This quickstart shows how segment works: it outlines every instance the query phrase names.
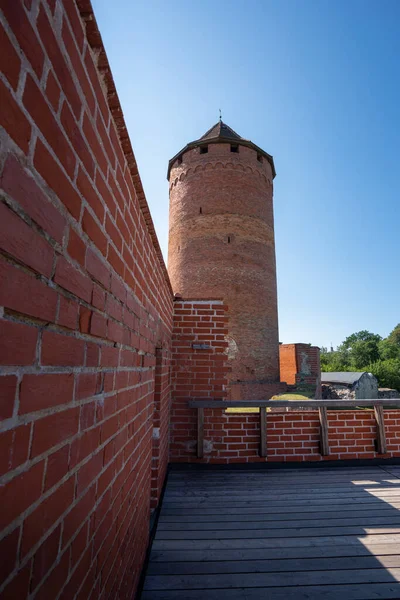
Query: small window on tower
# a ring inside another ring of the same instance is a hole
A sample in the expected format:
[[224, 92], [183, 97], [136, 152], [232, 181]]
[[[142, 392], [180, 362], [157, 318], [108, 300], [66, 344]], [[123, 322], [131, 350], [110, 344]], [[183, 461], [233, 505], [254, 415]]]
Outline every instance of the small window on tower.
[[231, 152], [236, 153], [240, 152], [239, 151], [239, 146], [236, 144], [231, 144], [230, 148]]
[[200, 154], [203, 154], [208, 153], [208, 146], [201, 146], [200, 149]]
[[202, 214], [202, 207], [200, 207], [199, 212], [199, 214]]
[[231, 240], [230, 236], [228, 236], [228, 241], [227, 239], [228, 243], [229, 244]]
[[257, 160], [261, 163], [263, 162], [263, 158], [261, 154], [259, 152], [257, 155]]

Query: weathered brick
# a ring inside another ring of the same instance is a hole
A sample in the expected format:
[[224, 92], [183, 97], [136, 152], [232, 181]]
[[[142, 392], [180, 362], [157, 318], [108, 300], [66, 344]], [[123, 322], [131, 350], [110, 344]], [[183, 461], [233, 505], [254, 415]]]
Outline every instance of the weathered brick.
[[26, 108], [57, 156], [69, 176], [73, 177], [76, 162], [76, 158], [74, 152], [68, 143], [66, 138], [60, 129], [41, 91], [32, 77], [28, 74], [24, 90], [23, 103]]
[[0, 69], [14, 90], [16, 90], [18, 83], [21, 65], [21, 61], [1, 23], [0, 25], [0, 45], [1, 49], [0, 58]]
[[74, 330], [76, 330], [78, 326], [79, 304], [76, 300], [70, 299], [60, 294], [59, 299], [59, 314], [57, 322], [60, 326], [68, 328]]
[[80, 128], [75, 119], [67, 103], [64, 102], [61, 113], [61, 123], [76, 153], [79, 157], [91, 178], [93, 179], [95, 165], [88, 146], [81, 133]]
[[34, 426], [31, 454], [33, 458], [39, 455], [71, 437], [77, 433], [79, 426], [79, 407], [74, 408], [53, 414], [35, 421]]
[[71, 183], [39, 138], [36, 143], [34, 159], [34, 166], [52, 190], [58, 197], [73, 217], [78, 218], [80, 213], [81, 200]]
[[74, 478], [71, 477], [53, 492], [53, 494], [40, 503], [38, 507], [24, 520], [21, 547], [21, 556], [25, 556], [29, 551], [42, 537], [46, 532], [69, 507], [73, 500], [74, 496]]
[[10, 321], [0, 320], [0, 364], [7, 365], [30, 365], [34, 363], [36, 355], [36, 348], [38, 336], [38, 329], [27, 325]]
[[0, 487], [0, 497], [2, 508], [0, 515], [0, 528], [2, 529], [9, 524], [39, 498], [42, 491], [42, 481], [44, 469], [44, 460], [31, 467], [28, 471], [20, 474], [4, 485]]
[[1, 178], [1, 184], [5, 192], [22, 207], [25, 212], [48, 234], [54, 239], [61, 244], [63, 239], [66, 223], [65, 219], [61, 213], [49, 202], [44, 193], [39, 187], [35, 181], [32, 175], [26, 172], [15, 156], [10, 155], [7, 160]]
[[62, 335], [58, 333], [49, 331], [44, 331], [42, 339], [41, 358], [41, 364], [46, 365], [73, 366], [77, 366], [83, 363], [84, 351], [84, 341], [69, 335]]
[[104, 256], [106, 255], [107, 251], [107, 239], [103, 232], [101, 228], [96, 221], [89, 212], [85, 209], [82, 220], [82, 227], [84, 231], [89, 237]]
[[54, 251], [48, 242], [37, 233], [8, 207], [4, 203], [0, 203], [0, 247], [18, 260], [40, 273], [49, 277], [52, 269]]
[[49, 374], [25, 375], [22, 380], [20, 391], [19, 414], [23, 414], [48, 408], [62, 404], [66, 404], [72, 401], [74, 384], [74, 378], [72, 373], [64, 374]]
[[21, 2], [6, 1], [8, 2], [2, 2], [2, 10], [10, 26], [20, 45], [22, 50], [35, 71], [36, 75], [40, 78], [42, 71], [44, 59], [44, 55], [35, 33], [25, 12]]
[[86, 246], [84, 242], [77, 232], [72, 228], [70, 228], [69, 232], [68, 249], [68, 253], [72, 259], [78, 262], [83, 267], [85, 263], [86, 250]]
[[61, 86], [69, 102], [76, 117], [79, 118], [81, 108], [82, 104], [77, 91], [70, 72], [59, 46], [43, 6], [41, 6], [37, 20], [37, 26], [40, 37], [44, 45], [49, 58], [56, 73]]
[[[0, 475], [2, 475], [13, 470], [28, 460], [30, 435], [31, 429], [31, 424], [29, 423], [0, 433]], [[2, 384], [1, 379], [0, 384]]]
[[57, 261], [56, 270], [54, 280], [57, 284], [61, 286], [78, 297], [88, 302], [91, 300], [92, 290], [92, 284], [91, 280], [63, 257], [59, 257]]
[[92, 209], [97, 217], [100, 223], [103, 223], [105, 211], [104, 206], [97, 193], [94, 188], [93, 183], [89, 179], [80, 165], [77, 178], [77, 186], [80, 192], [86, 201]]
[[13, 413], [14, 403], [16, 393], [17, 379], [16, 375], [7, 375], [0, 377], [0, 420], [6, 419], [11, 417]]
[[31, 134], [31, 127], [27, 119], [15, 100], [13, 96], [4, 83], [0, 80], [0, 103], [1, 107], [0, 116], [0, 124], [26, 155], [29, 147], [29, 142]]
[[57, 305], [57, 293], [46, 285], [46, 283], [18, 268], [0, 259], [0, 305], [24, 314], [33, 316], [46, 321], [53, 321], [55, 317]]
[[48, 100], [52, 106], [55, 113], [58, 112], [60, 96], [60, 88], [52, 70], [50, 70], [48, 74], [46, 85], [45, 93]]

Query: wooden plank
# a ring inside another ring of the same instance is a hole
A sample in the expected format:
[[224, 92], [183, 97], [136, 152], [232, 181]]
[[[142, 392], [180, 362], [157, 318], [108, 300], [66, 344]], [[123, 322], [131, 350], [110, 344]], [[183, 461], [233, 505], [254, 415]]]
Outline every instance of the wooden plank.
[[260, 418], [260, 457], [267, 457], [267, 422], [266, 409], [261, 407], [259, 412]]
[[161, 519], [158, 524], [158, 531], [205, 531], [214, 530], [217, 528], [221, 531], [226, 531], [231, 530], [235, 531], [244, 530], [266, 530], [283, 529], [290, 530], [293, 528], [313, 528], [317, 529], [321, 527], [333, 526], [338, 528], [350, 526], [372, 527], [373, 526], [400, 526], [400, 512], [396, 517], [392, 515], [385, 517], [380, 516], [376, 517], [367, 516], [361, 517], [337, 518], [333, 519], [325, 518], [320, 519], [274, 520], [267, 521], [258, 519], [253, 521], [246, 520], [233, 520], [226, 522], [220, 520], [207, 522], [195, 520], [191, 522], [165, 522]]
[[183, 497], [187, 498], [200, 496], [215, 497], [242, 495], [253, 490], [258, 491], [260, 494], [273, 492], [275, 496], [279, 494], [286, 495], [290, 494], [297, 495], [311, 490], [317, 493], [353, 493], [357, 492], [374, 493], [380, 492], [385, 493], [391, 491], [396, 491], [400, 492], [400, 480], [395, 484], [387, 485], [386, 483], [373, 487], [369, 485], [365, 486], [358, 486], [354, 484], [341, 483], [331, 484], [312, 484], [300, 486], [286, 485], [275, 485], [261, 484], [258, 486], [247, 486], [243, 491], [243, 485], [231, 486], [222, 486], [218, 488], [211, 486], [206, 487], [201, 485], [199, 488], [192, 487], [178, 488], [167, 488], [166, 495], [169, 498], [176, 498]]
[[297, 507], [295, 512], [276, 511], [272, 512], [267, 508], [265, 512], [255, 509], [250, 512], [239, 509], [232, 513], [232, 508], [228, 514], [226, 509], [221, 509], [217, 514], [201, 511], [193, 514], [193, 511], [181, 511], [176, 514], [171, 514], [162, 510], [159, 520], [159, 524], [166, 523], [190, 523], [194, 521], [198, 523], [223, 522], [236, 522], [240, 519], [241, 522], [250, 521], [282, 521], [289, 522], [297, 520], [301, 518], [298, 513], [306, 519], [311, 520], [326, 519], [324, 520], [339, 520], [343, 518], [353, 518], [362, 519], [364, 514], [367, 518], [374, 517], [400, 517], [399, 504], [398, 502], [396, 509], [389, 505], [377, 506], [373, 508], [362, 505], [361, 511], [358, 507], [355, 511], [353, 506], [342, 507], [339, 512], [337, 507], [328, 507], [330, 510], [323, 509], [316, 511], [314, 507], [306, 507], [307, 511], [299, 511]]
[[266, 573], [236, 574], [232, 573], [228, 574], [186, 575], [149, 575], [145, 580], [144, 590], [208, 589], [227, 588], [250, 588], [309, 585], [330, 585], [364, 583], [393, 583], [400, 580], [400, 568], [394, 568], [387, 569], [381, 568], [374, 568], [376, 569], [359, 570], [316, 571], [306, 572]]
[[237, 560], [205, 561], [201, 562], [194, 561], [190, 562], [150, 562], [147, 573], [151, 575], [193, 575], [202, 574], [255, 573], [309, 571], [329, 571], [355, 569], [359, 570], [366, 569], [376, 569], [379, 565], [383, 568], [400, 568], [400, 555], [371, 555], [369, 556], [358, 557], [300, 558], [287, 559]]
[[236, 549], [279, 548], [302, 547], [313, 547], [329, 545], [360, 545], [361, 543], [366, 547], [371, 547], [375, 544], [399, 544], [399, 534], [377, 534], [375, 535], [363, 535], [361, 540], [359, 535], [337, 536], [333, 535], [329, 536], [280, 538], [257, 538], [253, 537], [250, 539], [211, 539], [201, 540], [197, 539], [185, 540], [163, 540], [155, 539], [152, 547], [156, 550], [201, 550]]
[[[332, 492], [321, 493], [323, 492], [305, 493], [299, 494], [282, 494], [281, 496], [271, 493], [269, 497], [264, 494], [254, 494], [252, 497], [251, 494], [241, 496], [237, 495], [215, 496], [210, 497], [205, 494], [200, 494], [193, 496], [167, 497], [164, 499], [166, 507], [187, 505], [189, 507], [199, 506], [207, 503], [208, 506], [219, 506], [229, 502], [229, 505], [240, 502], [244, 503], [263, 502], [267, 505], [269, 500], [273, 503], [288, 501], [312, 500], [316, 501], [342, 499], [346, 499], [350, 502], [355, 502], [363, 499], [364, 495], [361, 493], [341, 492], [336, 494]], [[400, 496], [400, 490], [395, 490], [386, 492], [374, 493], [370, 492], [371, 497], [383, 501], [398, 500]]]
[[228, 486], [239, 487], [243, 485], [274, 485], [278, 484], [282, 487], [294, 484], [303, 486], [308, 485], [316, 485], [334, 483], [343, 483], [349, 485], [367, 486], [382, 485], [386, 482], [391, 485], [400, 483], [400, 479], [394, 474], [387, 474], [386, 477], [374, 477], [372, 476], [362, 479], [356, 476], [340, 477], [332, 473], [331, 477], [323, 477], [319, 478], [300, 475], [296, 477], [291, 476], [286, 477], [282, 474], [280, 478], [271, 476], [269, 477], [261, 475], [257, 478], [243, 477], [238, 477], [237, 479], [227, 478], [216, 478], [209, 480], [203, 480], [200, 478], [197, 480], [187, 480], [172, 481], [168, 482], [168, 488], [172, 490], [186, 488], [207, 488], [211, 487], [216, 489]]
[[197, 458], [203, 458], [204, 454], [204, 408], [199, 407], [197, 410]]
[[172, 500], [164, 504], [164, 509], [180, 509], [185, 508], [189, 509], [208, 508], [220, 508], [226, 506], [237, 508], [242, 507], [252, 507], [256, 508], [261, 507], [309, 505], [320, 505], [329, 500], [329, 504], [346, 504], [353, 502], [364, 504], [369, 503], [373, 504], [399, 502], [400, 498], [397, 496], [388, 496], [384, 498], [380, 498], [374, 495], [359, 495], [357, 496], [345, 494], [338, 496], [330, 496], [326, 498], [319, 495], [314, 496], [310, 495], [301, 498], [288, 495], [284, 498], [275, 497], [270, 500], [264, 496], [260, 498], [240, 497], [228, 501], [225, 499], [203, 499], [199, 498], [197, 501], [189, 503], [186, 498]]
[[391, 555], [395, 556], [400, 555], [400, 538], [397, 543], [376, 544], [368, 546], [359, 543], [350, 545], [332, 545], [300, 547], [269, 548], [257, 549], [247, 548], [233, 549], [229, 548], [200, 550], [151, 550], [150, 562], [174, 562], [178, 563], [191, 562], [197, 563], [219, 561], [241, 561], [291, 559], [342, 557], [349, 559], [353, 557], [364, 556], [371, 556], [372, 552], [377, 556]]
[[374, 407], [374, 410], [377, 427], [377, 452], [380, 454], [385, 454], [387, 451], [386, 435], [385, 431], [384, 416], [383, 407], [380, 405]]
[[344, 400], [312, 400], [308, 399], [302, 400], [268, 400], [246, 401], [232, 401], [205, 399], [207, 400], [189, 400], [187, 405], [191, 408], [221, 408], [225, 409], [230, 408], [259, 408], [263, 407], [282, 408], [307, 408], [318, 409], [319, 407], [336, 408], [348, 408], [381, 406], [391, 408], [400, 408], [400, 398], [394, 399], [364, 399], [352, 400], [348, 399]]
[[399, 588], [397, 582], [378, 584], [353, 584], [337, 585], [281, 587], [277, 588], [234, 589], [180, 590], [144, 591], [140, 600], [206, 600], [251, 600], [322, 600], [375, 600], [383, 599], [387, 600], [399, 598]]
[[400, 527], [378, 527], [348, 526], [339, 527], [333, 526], [327, 526], [316, 528], [307, 528], [287, 529], [283, 528], [271, 529], [264, 529], [256, 530], [252, 529], [242, 530], [243, 529], [232, 530], [214, 529], [209, 531], [201, 530], [167, 531], [157, 530], [155, 540], [230, 540], [254, 539], [285, 538], [310, 538], [336, 536], [361, 536], [368, 535], [375, 536], [380, 534], [391, 535], [400, 535]]

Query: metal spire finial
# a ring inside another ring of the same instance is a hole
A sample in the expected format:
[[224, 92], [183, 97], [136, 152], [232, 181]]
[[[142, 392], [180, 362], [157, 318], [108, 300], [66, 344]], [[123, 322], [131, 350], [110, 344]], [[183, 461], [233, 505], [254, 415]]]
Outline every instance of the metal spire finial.
[[219, 113], [220, 113], [219, 117], [219, 121], [222, 122], [222, 114], [221, 109], [219, 109]]

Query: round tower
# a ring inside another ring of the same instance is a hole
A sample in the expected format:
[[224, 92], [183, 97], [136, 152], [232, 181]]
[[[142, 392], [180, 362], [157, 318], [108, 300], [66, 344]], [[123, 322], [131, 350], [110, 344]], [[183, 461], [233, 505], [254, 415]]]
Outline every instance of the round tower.
[[273, 180], [275, 173], [273, 158], [250, 141], [243, 139], [221, 120], [199, 139], [186, 145], [169, 163], [168, 176], [170, 184], [169, 243], [168, 268], [173, 290], [184, 298], [222, 298], [228, 306], [229, 323], [228, 352], [231, 367], [230, 378], [231, 387], [236, 383], [270, 383], [279, 381], [279, 354], [276, 275], [273, 209]]

